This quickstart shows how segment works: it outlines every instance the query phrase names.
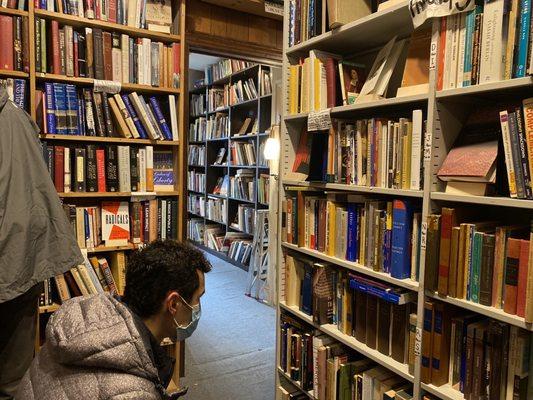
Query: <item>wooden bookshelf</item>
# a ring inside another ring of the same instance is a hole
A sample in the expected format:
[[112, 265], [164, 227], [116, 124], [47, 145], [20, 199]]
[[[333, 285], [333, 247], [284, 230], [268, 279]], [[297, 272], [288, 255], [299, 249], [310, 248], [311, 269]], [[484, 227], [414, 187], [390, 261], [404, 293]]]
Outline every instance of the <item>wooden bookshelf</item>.
[[[227, 200], [227, 205], [225, 218], [228, 223], [222, 223], [194, 213], [188, 212], [190, 218], [203, 218], [205, 224], [215, 223], [223, 226], [226, 233], [233, 232], [247, 233], [231, 226], [239, 204], [253, 205], [254, 210], [263, 209], [268, 209], [268, 205], [258, 202], [257, 183], [255, 185], [254, 198], [250, 200], [233, 197], [229, 195], [217, 195], [211, 193], [217, 178], [225, 175], [234, 176], [237, 170], [241, 169], [254, 172], [254, 176], [257, 182], [261, 174], [269, 172], [269, 167], [258, 165], [260, 144], [269, 136], [265, 132], [273, 122], [271, 118], [272, 106], [272, 96], [258, 93], [258, 97], [220, 108], [214, 111], [208, 111], [207, 105], [205, 108], [206, 112], [201, 115], [189, 115], [189, 123], [193, 123], [195, 118], [202, 117], [208, 118], [217, 113], [224, 113], [228, 115], [229, 121], [229, 136], [209, 139], [202, 141], [189, 141], [188, 144], [206, 146], [206, 165], [188, 165], [189, 170], [206, 173], [206, 191], [201, 193], [191, 190], [188, 194], [201, 196], [207, 201], [208, 197]], [[220, 88], [224, 85], [251, 78], [254, 80], [259, 93], [260, 87], [259, 83], [262, 70], [271, 70], [271, 82], [280, 69], [262, 64], [255, 64], [230, 75], [226, 76], [200, 88], [190, 90], [188, 95], [197, 94], [203, 94], [207, 97], [210, 88]], [[256, 151], [256, 165], [235, 165], [230, 161], [230, 147], [233, 142], [244, 141], [253, 141]], [[258, 133], [236, 136], [231, 135], [237, 132], [244, 119], [249, 113], [254, 113], [255, 119], [259, 121]], [[218, 151], [221, 147], [226, 147], [225, 163], [221, 165], [213, 165]], [[246, 270], [248, 267], [239, 263], [216, 250], [210, 249], [216, 255]], [[204, 249], [209, 248], [203, 244]], [[249, 236], [253, 239], [253, 235]]]
[[28, 11], [21, 10], [8, 8], [4, 7], [0, 7], [0, 14], [10, 15], [17, 16], [21, 16], [26, 17], [29, 15]]
[[145, 139], [135, 139], [116, 137], [85, 136], [71, 135], [45, 134], [40, 134], [40, 139], [48, 141], [69, 141], [80, 142], [99, 143], [103, 143], [132, 144], [143, 145], [166, 146], [179, 146], [180, 142], [178, 141], [169, 141]]
[[0, 77], [17, 78], [27, 78], [29, 77], [29, 73], [18, 71], [10, 70], [0, 69]]
[[135, 197], [146, 197], [157, 196], [162, 197], [166, 196], [170, 197], [175, 196], [179, 196], [179, 191], [160, 191], [158, 192], [66, 192], [68, 193], [62, 192], [58, 193], [59, 197], [64, 198], [112, 198]]
[[[283, 70], [283, 114], [281, 128], [280, 182], [279, 205], [285, 198], [285, 191], [308, 188], [314, 191], [334, 192], [346, 195], [356, 194], [384, 198], [408, 198], [421, 205], [422, 217], [422, 235], [427, 234], [425, 221], [431, 213], [439, 213], [442, 207], [471, 208], [477, 207], [494, 211], [494, 215], [517, 216], [530, 219], [533, 201], [503, 197], [456, 195], [445, 193], [444, 184], [437, 178], [437, 172], [456, 138], [470, 111], [485, 104], [508, 100], [517, 102], [532, 95], [533, 77], [528, 77], [440, 91], [436, 91], [437, 69], [429, 69], [429, 93], [402, 97], [393, 97], [331, 108], [330, 114], [332, 118], [348, 120], [395, 115], [408, 110], [422, 109], [427, 120], [427, 133], [432, 145], [424, 158], [424, 184], [422, 190], [406, 190], [297, 180], [291, 176], [299, 135], [310, 113], [289, 114], [289, 65], [297, 63], [313, 49], [348, 57], [360, 56], [366, 62], [368, 54], [374, 54], [396, 34], [399, 38], [408, 38], [413, 30], [408, 2], [404, 2], [289, 47], [289, 4], [285, 3]], [[437, 386], [421, 382], [421, 355], [415, 352], [414, 372], [410, 373], [406, 364], [399, 363], [359, 342], [353, 337], [342, 333], [333, 325], [317, 325], [310, 316], [301, 311], [298, 307], [286, 305], [282, 296], [285, 285], [284, 253], [306, 260], [312, 260], [332, 265], [340, 269], [358, 273], [381, 282], [405, 288], [417, 293], [417, 331], [422, 333], [423, 323], [424, 301], [434, 299], [456, 307], [460, 314], [476, 313], [527, 331], [532, 335], [533, 325], [525, 322], [524, 318], [506, 313], [501, 309], [482, 305], [469, 300], [442, 296], [426, 289], [424, 282], [426, 250], [425, 241], [420, 250], [418, 282], [410, 279], [400, 280], [357, 263], [330, 256], [325, 253], [284, 242], [279, 239], [278, 254], [278, 313], [278, 324], [282, 314], [287, 314], [319, 330], [359, 353], [371, 359], [413, 383], [413, 398], [420, 399], [426, 392], [444, 400], [464, 400], [463, 394], [448, 384]], [[281, 335], [278, 326], [277, 343], [277, 366], [281, 365], [280, 350]], [[290, 381], [290, 377], [279, 368], [277, 383], [285, 379]], [[432, 49], [437, 52], [439, 43], [432, 42]], [[291, 383], [309, 397], [295, 381]], [[278, 225], [282, 224], [280, 205]], [[427, 21], [426, 26], [430, 27], [435, 22]], [[417, 345], [421, 345], [421, 339], [417, 340]]]

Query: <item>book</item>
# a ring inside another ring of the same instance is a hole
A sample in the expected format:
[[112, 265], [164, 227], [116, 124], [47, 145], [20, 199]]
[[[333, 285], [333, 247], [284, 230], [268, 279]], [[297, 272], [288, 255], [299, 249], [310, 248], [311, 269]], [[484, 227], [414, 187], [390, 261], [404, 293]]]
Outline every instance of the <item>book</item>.
[[130, 235], [129, 207], [127, 202], [102, 202], [102, 214], [101, 218], [102, 222], [102, 238], [106, 245], [107, 246], [123, 246], [127, 245]]

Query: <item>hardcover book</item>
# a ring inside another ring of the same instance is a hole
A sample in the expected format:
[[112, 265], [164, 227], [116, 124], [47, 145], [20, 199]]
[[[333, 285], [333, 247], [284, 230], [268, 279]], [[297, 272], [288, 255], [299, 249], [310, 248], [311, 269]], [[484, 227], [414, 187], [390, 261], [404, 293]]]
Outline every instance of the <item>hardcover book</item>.
[[130, 229], [129, 206], [129, 202], [102, 202], [101, 212], [102, 230], [102, 240], [105, 242], [106, 246], [127, 246], [130, 236]]

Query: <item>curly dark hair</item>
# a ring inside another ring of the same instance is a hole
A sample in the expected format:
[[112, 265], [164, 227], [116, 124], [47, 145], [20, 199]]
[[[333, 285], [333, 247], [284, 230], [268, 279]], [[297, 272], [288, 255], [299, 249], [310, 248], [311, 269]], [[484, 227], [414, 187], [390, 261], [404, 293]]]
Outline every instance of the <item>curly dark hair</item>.
[[128, 260], [126, 272], [126, 283], [123, 301], [142, 318], [146, 318], [156, 314], [169, 291], [176, 290], [186, 301], [190, 301], [193, 294], [200, 284], [196, 270], [200, 270], [205, 273], [210, 271], [212, 267], [201, 251], [188, 244], [169, 240], [162, 241], [158, 240], [141, 249], [132, 253]]

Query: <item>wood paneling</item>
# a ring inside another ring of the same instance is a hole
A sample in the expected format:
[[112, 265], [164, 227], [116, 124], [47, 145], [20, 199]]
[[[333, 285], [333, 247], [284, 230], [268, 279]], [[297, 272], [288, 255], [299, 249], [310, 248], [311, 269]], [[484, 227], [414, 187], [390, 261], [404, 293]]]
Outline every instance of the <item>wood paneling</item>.
[[186, 24], [188, 46], [192, 48], [246, 58], [259, 58], [264, 60], [281, 61], [282, 43], [282, 21], [272, 19], [242, 12], [218, 6], [198, 0], [188, 0]]

